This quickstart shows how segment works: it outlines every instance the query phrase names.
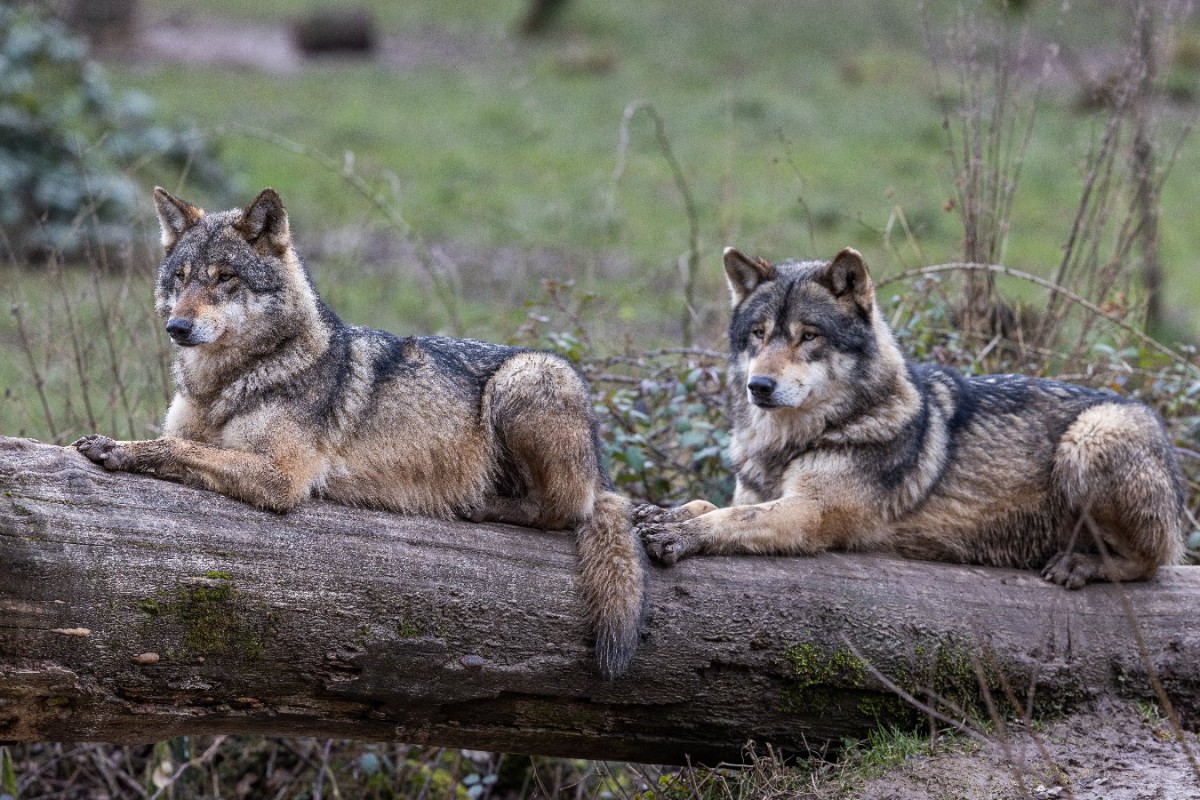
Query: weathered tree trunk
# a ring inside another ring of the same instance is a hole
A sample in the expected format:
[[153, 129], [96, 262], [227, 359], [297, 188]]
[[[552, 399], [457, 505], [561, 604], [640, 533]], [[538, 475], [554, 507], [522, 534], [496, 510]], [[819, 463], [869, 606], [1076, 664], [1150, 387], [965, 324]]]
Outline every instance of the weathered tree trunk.
[[[980, 710], [978, 674], [999, 699], [1006, 684], [1024, 700], [1032, 684], [1041, 708], [1063, 708], [1105, 692], [1150, 695], [1148, 677], [1118, 590], [1101, 585], [1070, 593], [1026, 573], [841, 554], [812, 558], [698, 558], [650, 576], [651, 619], [631, 671], [609, 683], [594, 674], [574, 578], [575, 552], [569, 536], [505, 526], [448, 523], [313, 502], [286, 516], [275, 516], [213, 494], [142, 476], [104, 472], [71, 450], [0, 437], [0, 740], [149, 741], [179, 735], [260, 733], [406, 741], [505, 751], [670, 763], [737, 758], [748, 739], [796, 752], [862, 734], [880, 722], [912, 720], [912, 711], [872, 671], [923, 699], [929, 689], [964, 708]], [[1186, 719], [1198, 708], [1200, 570], [1172, 567], [1151, 583], [1124, 587], [1155, 670]]]

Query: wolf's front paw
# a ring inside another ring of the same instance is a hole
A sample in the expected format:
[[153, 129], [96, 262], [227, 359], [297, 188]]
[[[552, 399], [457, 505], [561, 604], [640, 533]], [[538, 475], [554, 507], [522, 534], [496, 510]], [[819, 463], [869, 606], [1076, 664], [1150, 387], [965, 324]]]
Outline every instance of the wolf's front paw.
[[128, 449], [113, 439], [99, 434], [92, 434], [80, 438], [71, 445], [87, 458], [109, 470], [120, 471], [133, 470], [135, 459]]
[[1079, 589], [1098, 577], [1099, 565], [1097, 557], [1091, 555], [1069, 552], [1061, 552], [1051, 558], [1041, 573], [1043, 578], [1053, 583], [1061, 585], [1068, 589]]
[[637, 504], [632, 513], [632, 519], [635, 526], [664, 524], [681, 521], [676, 509], [666, 508], [651, 504]]
[[637, 526], [637, 531], [648, 554], [657, 561], [667, 566], [673, 565], [679, 560], [697, 552], [699, 545], [698, 540], [684, 531], [682, 525], [669, 523], [665, 524], [649, 524]]
[[695, 500], [679, 506], [666, 508], [650, 504], [640, 504], [634, 508], [632, 519], [635, 525], [655, 525], [684, 522], [710, 512], [716, 508], [713, 504], [703, 500]]

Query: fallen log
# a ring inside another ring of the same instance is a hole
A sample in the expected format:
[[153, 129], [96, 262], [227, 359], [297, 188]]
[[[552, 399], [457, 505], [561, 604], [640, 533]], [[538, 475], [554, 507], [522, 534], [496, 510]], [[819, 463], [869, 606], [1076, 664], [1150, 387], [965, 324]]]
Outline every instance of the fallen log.
[[[1038, 712], [1064, 710], [1106, 694], [1150, 696], [1149, 664], [1187, 722], [1200, 706], [1200, 635], [1194, 619], [1200, 595], [1200, 569], [1168, 568], [1152, 583], [1067, 592], [1028, 573], [843, 554], [806, 558], [697, 558], [650, 575], [651, 616], [630, 672], [608, 683], [594, 673], [574, 578], [575, 556], [571, 536], [506, 526], [449, 523], [313, 502], [283, 517], [217, 495], [145, 476], [104, 472], [72, 450], [0, 437], [0, 740], [144, 742], [182, 735], [269, 734], [403, 741], [499, 751], [666, 763], [739, 759], [748, 739], [796, 754], [862, 735], [881, 723], [911, 723], [915, 712], [892, 688], [933, 703], [949, 716], [989, 713], [980, 686], [988, 687], [993, 704], [1011, 696]], [[1145, 651], [1138, 647], [1126, 606], [1133, 608]]]

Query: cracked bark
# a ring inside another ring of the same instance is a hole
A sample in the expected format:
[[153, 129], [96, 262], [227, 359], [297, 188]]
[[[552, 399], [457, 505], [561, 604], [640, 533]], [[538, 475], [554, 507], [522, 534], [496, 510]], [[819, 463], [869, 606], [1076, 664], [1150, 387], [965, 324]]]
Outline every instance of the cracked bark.
[[[873, 674], [871, 667], [919, 697], [939, 696], [964, 706], [978, 703], [978, 670], [1000, 697], [1005, 682], [1023, 699], [1034, 684], [1039, 710], [1061, 710], [1109, 693], [1151, 697], [1147, 672], [1117, 590], [1104, 584], [1069, 593], [1028, 573], [840, 554], [811, 558], [697, 558], [651, 574], [651, 616], [631, 671], [611, 683], [595, 676], [574, 579], [575, 551], [568, 535], [505, 526], [450, 523], [312, 502], [283, 517], [212, 494], [149, 477], [105, 472], [68, 449], [0, 437], [0, 740], [146, 742], [179, 735], [264, 734], [390, 740], [513, 752], [669, 763], [738, 759], [748, 739], [798, 754], [862, 735], [881, 722], [912, 720], [912, 711]], [[1152, 583], [1123, 587], [1145, 638], [1148, 657], [1186, 722], [1195, 716], [1200, 640], [1194, 624], [1200, 569], [1170, 568]]]

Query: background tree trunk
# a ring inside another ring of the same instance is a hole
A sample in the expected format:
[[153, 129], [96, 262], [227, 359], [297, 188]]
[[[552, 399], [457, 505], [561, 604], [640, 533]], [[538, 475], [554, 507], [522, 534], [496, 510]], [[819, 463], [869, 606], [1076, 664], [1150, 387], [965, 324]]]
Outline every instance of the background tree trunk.
[[138, 20], [138, 0], [66, 0], [58, 5], [60, 12], [71, 28], [87, 37], [92, 44], [115, 47], [127, 46], [133, 39], [136, 32]]
[[522, 34], [529, 36], [541, 36], [547, 32], [554, 20], [558, 18], [568, 3], [568, 0], [531, 0], [527, 4], [526, 12], [520, 22], [519, 29]]
[[914, 722], [914, 712], [886, 684], [983, 714], [978, 675], [999, 699], [1007, 686], [1024, 703], [1032, 685], [1037, 709], [1064, 709], [1108, 692], [1149, 696], [1151, 687], [1123, 603], [1134, 607], [1148, 657], [1186, 721], [1197, 711], [1200, 643], [1193, 617], [1200, 594], [1200, 570], [1167, 568], [1156, 582], [1117, 589], [1102, 585], [1070, 593], [1027, 573], [842, 554], [810, 558], [697, 558], [669, 570], [653, 568], [650, 585], [651, 618], [631, 671], [609, 683], [594, 674], [574, 579], [575, 551], [570, 536], [512, 527], [441, 522], [313, 502], [281, 517], [208, 493], [148, 477], [104, 472], [71, 450], [0, 437], [0, 740], [143, 742], [187, 734], [278, 734], [403, 741], [502, 751], [669, 763], [737, 759], [748, 739], [796, 753], [863, 734], [881, 722]]

